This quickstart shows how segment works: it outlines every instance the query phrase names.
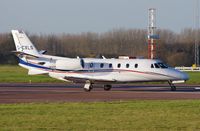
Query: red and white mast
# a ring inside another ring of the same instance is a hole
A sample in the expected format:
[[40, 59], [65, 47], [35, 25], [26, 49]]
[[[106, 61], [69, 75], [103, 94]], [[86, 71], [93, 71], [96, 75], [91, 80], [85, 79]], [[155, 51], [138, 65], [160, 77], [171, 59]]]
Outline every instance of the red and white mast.
[[148, 57], [149, 59], [153, 59], [156, 58], [156, 43], [158, 38], [159, 40], [159, 37], [156, 33], [156, 9], [154, 8], [150, 8], [148, 13], [149, 13], [148, 29]]

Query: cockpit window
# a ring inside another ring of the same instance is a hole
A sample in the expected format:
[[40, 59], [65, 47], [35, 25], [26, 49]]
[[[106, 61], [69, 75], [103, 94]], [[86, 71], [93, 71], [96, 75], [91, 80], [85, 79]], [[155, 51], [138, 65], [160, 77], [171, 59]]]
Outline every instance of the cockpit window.
[[[164, 68], [168, 68], [168, 66], [165, 64], [160, 62], [160, 63], [155, 63], [151, 65], [151, 68], [154, 68], [155, 67], [155, 68], [162, 68], [163, 70]], [[154, 66], [154, 67], [153, 66]]]
[[166, 64], [162, 63], [158, 63], [161, 68], [168, 68], [168, 66]]
[[154, 64], [155, 68], [160, 68], [160, 66], [156, 63]]

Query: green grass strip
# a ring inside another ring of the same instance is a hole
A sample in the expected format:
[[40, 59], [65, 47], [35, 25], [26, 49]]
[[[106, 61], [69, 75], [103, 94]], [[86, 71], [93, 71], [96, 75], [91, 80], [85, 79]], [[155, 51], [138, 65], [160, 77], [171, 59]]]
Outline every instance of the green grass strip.
[[174, 101], [141, 101], [119, 102], [111, 102], [103, 103], [105, 102], [93, 103], [43, 103], [35, 104], [37, 103], [29, 104], [16, 104], [0, 105], [0, 130], [13, 130], [17, 131], [36, 130], [55, 130], [62, 131], [60, 130], [94, 131], [98, 130], [115, 131], [122, 131], [145, 130], [152, 131], [156, 130], [160, 131], [179, 130], [200, 130], [200, 100], [176, 100]]
[[30, 83], [28, 82], [37, 83], [48, 83], [63, 82], [58, 80], [48, 77], [50, 76], [44, 75], [28, 75], [28, 70], [25, 69], [19, 66], [3, 65], [4, 66], [0, 66], [0, 82], [3, 83]]

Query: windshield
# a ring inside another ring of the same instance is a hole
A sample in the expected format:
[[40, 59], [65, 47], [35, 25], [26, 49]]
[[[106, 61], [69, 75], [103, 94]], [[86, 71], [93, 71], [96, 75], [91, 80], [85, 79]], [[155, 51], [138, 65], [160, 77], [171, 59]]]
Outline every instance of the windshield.
[[167, 68], [169, 67], [165, 64], [163, 63], [156, 63], [162, 68]]

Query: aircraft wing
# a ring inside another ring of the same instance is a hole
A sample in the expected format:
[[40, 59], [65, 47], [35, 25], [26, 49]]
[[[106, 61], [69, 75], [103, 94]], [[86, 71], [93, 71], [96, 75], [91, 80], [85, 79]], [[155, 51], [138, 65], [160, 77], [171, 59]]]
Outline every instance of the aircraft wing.
[[48, 74], [48, 71], [43, 71], [35, 69], [29, 69], [28, 74], [29, 75], [35, 75], [44, 74]]
[[67, 76], [63, 78], [69, 81], [71, 81], [75, 83], [84, 83], [89, 80], [90, 81], [93, 83], [114, 83], [117, 81], [115, 80], [110, 80], [102, 79], [98, 79], [84, 78], [71, 77], [70, 75], [70, 77]]

